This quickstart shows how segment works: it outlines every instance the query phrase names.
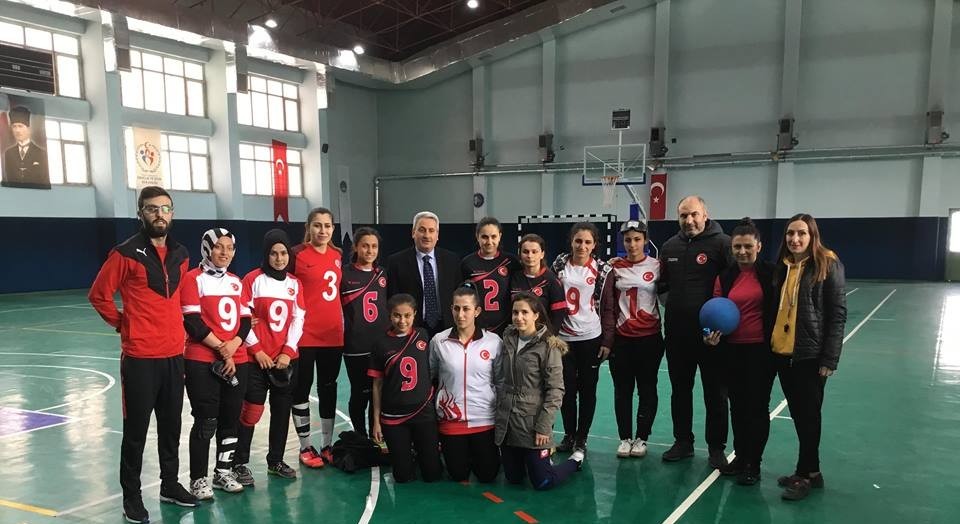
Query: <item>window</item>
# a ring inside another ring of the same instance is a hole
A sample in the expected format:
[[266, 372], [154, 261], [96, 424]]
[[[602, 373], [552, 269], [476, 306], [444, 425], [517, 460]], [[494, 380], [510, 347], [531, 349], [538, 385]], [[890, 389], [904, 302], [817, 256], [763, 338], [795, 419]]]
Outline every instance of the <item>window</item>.
[[291, 83], [285, 82], [254, 75], [248, 75], [249, 93], [237, 93], [237, 117], [240, 124], [272, 129], [299, 132], [299, 116], [298, 85]]
[[45, 118], [46, 142], [48, 157], [49, 175], [51, 184], [89, 184], [88, 167], [88, 161], [85, 134], [85, 126], [79, 123], [56, 120]]
[[[244, 194], [257, 195], [273, 195], [273, 173], [272, 148], [268, 146], [240, 143], [239, 148], [241, 179], [241, 189]], [[287, 156], [289, 192], [290, 196], [302, 196], [302, 167], [300, 151], [287, 148]]]
[[56, 33], [46, 30], [0, 21], [0, 42], [30, 49], [52, 52], [54, 56], [54, 63], [56, 94], [60, 96], [78, 98], [82, 97], [79, 49], [79, 37], [67, 34]]
[[141, 51], [131, 50], [131, 72], [121, 72], [122, 102], [123, 106], [180, 115], [205, 116], [203, 64]]
[[[208, 142], [206, 138], [166, 133], [161, 133], [161, 169], [164, 188], [168, 189], [190, 191], [210, 191], [210, 168]], [[132, 128], [125, 128], [124, 133], [127, 155], [128, 187], [136, 187], [136, 166], [133, 154], [134, 146], [133, 132]]]

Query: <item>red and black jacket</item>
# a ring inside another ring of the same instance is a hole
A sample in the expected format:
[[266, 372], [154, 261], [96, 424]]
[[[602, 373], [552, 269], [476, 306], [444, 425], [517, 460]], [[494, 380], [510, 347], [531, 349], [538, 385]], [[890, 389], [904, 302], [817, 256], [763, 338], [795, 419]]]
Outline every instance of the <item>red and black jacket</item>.
[[[185, 336], [180, 303], [180, 283], [189, 266], [188, 250], [168, 236], [166, 240], [165, 254], [161, 256], [148, 237], [141, 231], [114, 248], [110, 253], [90, 289], [88, 299], [104, 320], [121, 333], [121, 347], [124, 355], [141, 358], [164, 358], [183, 354]], [[119, 312], [112, 298], [119, 290], [124, 310]]]

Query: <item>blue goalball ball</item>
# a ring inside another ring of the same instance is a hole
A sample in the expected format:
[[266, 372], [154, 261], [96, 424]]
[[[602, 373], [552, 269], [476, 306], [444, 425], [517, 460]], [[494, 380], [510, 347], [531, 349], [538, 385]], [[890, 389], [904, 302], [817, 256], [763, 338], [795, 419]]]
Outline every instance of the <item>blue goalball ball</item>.
[[709, 300], [702, 306], [699, 315], [700, 326], [706, 331], [718, 331], [724, 335], [728, 335], [734, 331], [739, 324], [740, 318], [740, 314], [739, 310], [734, 302], [727, 298], [721, 297], [717, 297]]

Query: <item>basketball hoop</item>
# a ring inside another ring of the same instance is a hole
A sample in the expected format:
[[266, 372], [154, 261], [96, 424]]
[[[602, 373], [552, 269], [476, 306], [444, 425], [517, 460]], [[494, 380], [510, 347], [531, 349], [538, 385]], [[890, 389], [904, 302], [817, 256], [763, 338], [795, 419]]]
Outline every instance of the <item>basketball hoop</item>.
[[611, 175], [605, 175], [600, 178], [603, 194], [603, 206], [606, 208], [612, 208], [616, 200], [616, 196], [617, 184], [621, 177], [618, 173]]

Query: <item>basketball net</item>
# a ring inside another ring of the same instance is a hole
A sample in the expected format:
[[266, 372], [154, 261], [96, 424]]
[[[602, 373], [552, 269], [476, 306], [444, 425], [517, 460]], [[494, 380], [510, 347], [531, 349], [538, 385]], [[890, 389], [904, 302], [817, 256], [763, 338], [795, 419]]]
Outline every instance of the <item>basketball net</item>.
[[601, 184], [603, 192], [603, 206], [606, 208], [613, 208], [616, 200], [617, 183], [621, 178], [619, 174], [613, 174], [611, 175], [605, 175], [601, 177]]

